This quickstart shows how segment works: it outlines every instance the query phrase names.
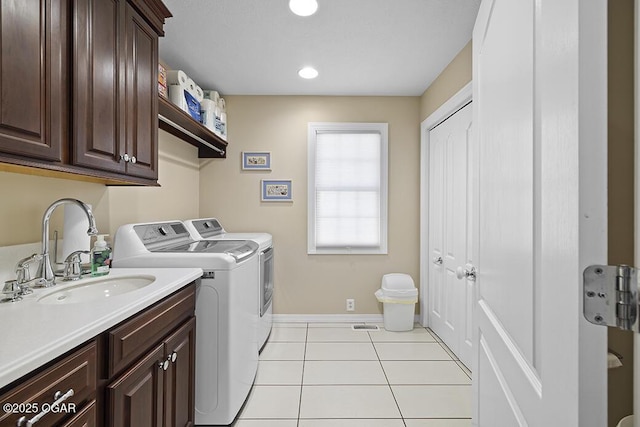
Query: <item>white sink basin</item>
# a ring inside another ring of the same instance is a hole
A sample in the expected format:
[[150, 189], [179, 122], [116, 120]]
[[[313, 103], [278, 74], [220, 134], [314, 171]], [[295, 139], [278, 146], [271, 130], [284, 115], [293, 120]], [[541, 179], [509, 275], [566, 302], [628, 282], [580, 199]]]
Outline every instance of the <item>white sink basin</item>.
[[136, 275], [134, 276], [109, 277], [84, 280], [80, 283], [57, 290], [46, 294], [38, 299], [38, 303], [49, 304], [65, 304], [84, 303], [90, 301], [102, 300], [134, 291], [138, 290], [153, 283], [157, 279], [153, 276], [149, 275]]

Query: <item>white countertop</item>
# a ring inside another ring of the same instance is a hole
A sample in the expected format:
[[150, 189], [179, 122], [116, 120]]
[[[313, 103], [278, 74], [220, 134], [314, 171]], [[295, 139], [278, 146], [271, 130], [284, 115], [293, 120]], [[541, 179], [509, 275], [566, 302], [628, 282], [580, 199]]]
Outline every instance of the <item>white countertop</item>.
[[[43, 289], [35, 289], [33, 294], [25, 296], [22, 301], [11, 303], [0, 303], [0, 388], [18, 379], [24, 375], [83, 343], [183, 287], [202, 275], [202, 270], [198, 268], [112, 268], [108, 276], [84, 279], [72, 282], [63, 282], [59, 277], [54, 287]], [[127, 293], [89, 302], [69, 304], [45, 304], [37, 301], [47, 294], [94, 280], [135, 275], [155, 276], [156, 280], [147, 286]]]

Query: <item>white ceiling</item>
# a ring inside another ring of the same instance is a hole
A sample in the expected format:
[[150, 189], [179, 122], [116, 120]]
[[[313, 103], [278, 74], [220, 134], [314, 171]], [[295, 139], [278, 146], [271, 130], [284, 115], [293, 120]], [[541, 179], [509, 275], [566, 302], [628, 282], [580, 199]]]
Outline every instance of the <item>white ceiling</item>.
[[[225, 95], [280, 95], [419, 96], [467, 43], [470, 39], [480, 0], [318, 0], [319, 6], [317, 13], [309, 17], [298, 17], [288, 9], [288, 0], [163, 0], [173, 15], [165, 24], [165, 37], [160, 39], [160, 57], [171, 69], [182, 69], [204, 89], [215, 89]], [[315, 80], [303, 80], [296, 74], [299, 69], [310, 64], [321, 73]]]

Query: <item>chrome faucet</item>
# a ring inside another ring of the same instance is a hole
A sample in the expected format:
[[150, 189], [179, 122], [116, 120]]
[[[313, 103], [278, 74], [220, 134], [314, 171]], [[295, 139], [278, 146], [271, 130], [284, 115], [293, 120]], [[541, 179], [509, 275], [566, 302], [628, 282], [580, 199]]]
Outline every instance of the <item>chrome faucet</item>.
[[65, 204], [76, 204], [83, 210], [86, 215], [89, 222], [89, 227], [87, 231], [88, 236], [94, 235], [98, 233], [93, 214], [91, 208], [86, 204], [76, 199], [64, 198], [54, 202], [48, 207], [43, 216], [42, 229], [42, 252], [38, 267], [36, 281], [37, 279], [36, 287], [49, 287], [55, 285], [55, 277], [49, 253], [49, 226], [50, 218], [54, 210], [59, 206]]

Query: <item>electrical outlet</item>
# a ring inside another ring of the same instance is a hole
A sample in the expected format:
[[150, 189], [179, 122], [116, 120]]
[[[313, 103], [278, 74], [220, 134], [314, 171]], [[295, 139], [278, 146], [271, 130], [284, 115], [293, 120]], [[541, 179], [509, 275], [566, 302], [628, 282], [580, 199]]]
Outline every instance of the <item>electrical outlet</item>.
[[355, 309], [355, 299], [346, 299], [346, 310], [349, 311], [354, 311]]

